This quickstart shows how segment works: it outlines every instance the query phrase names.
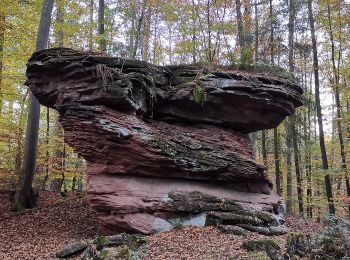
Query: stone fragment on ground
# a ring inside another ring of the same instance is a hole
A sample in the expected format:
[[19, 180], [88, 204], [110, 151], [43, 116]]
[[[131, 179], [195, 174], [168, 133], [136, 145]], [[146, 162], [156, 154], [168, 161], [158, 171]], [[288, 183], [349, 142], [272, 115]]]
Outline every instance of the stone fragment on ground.
[[249, 234], [249, 231], [243, 228], [237, 226], [229, 225], [222, 225], [218, 226], [218, 228], [220, 231], [224, 233], [237, 235], [246, 236]]
[[99, 259], [101, 260], [124, 259], [138, 259], [138, 249], [148, 240], [145, 236], [134, 234], [128, 234], [122, 233], [111, 236], [99, 236], [94, 239], [87, 242], [76, 242], [68, 245], [58, 252], [57, 251], [56, 257], [64, 259], [75, 256], [80, 256], [80, 259], [85, 260]]
[[66, 258], [77, 255], [83, 252], [87, 247], [88, 246], [84, 243], [79, 242], [75, 242], [75, 243], [65, 246], [63, 249], [58, 252], [57, 251], [56, 257], [59, 258]]
[[280, 251], [281, 249], [277, 242], [271, 239], [262, 239], [260, 240], [252, 240], [244, 241], [242, 245], [242, 248], [246, 249], [248, 251], [261, 251], [266, 253], [271, 259], [276, 260], [281, 259], [280, 256]]

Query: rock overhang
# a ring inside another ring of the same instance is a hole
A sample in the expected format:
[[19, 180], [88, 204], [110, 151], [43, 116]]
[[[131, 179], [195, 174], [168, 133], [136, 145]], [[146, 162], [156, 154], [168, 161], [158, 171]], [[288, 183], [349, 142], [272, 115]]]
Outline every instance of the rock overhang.
[[[155, 120], [210, 124], [230, 128], [241, 132], [248, 133], [264, 129], [274, 128], [283, 121], [285, 117], [292, 115], [297, 107], [302, 105], [302, 88], [290, 78], [280, 78], [271, 74], [242, 71], [228, 67], [203, 65], [155, 66], [145, 62], [109, 57], [67, 49], [57, 48], [49, 51], [44, 50], [35, 53], [29, 61], [27, 70], [28, 82], [35, 82], [35, 78], [45, 79], [42, 74], [46, 75], [50, 79], [51, 85], [44, 88], [36, 88], [34, 83], [31, 88], [42, 104], [52, 107], [57, 105], [57, 99], [64, 98], [66, 92], [74, 91], [75, 96], [70, 95], [70, 100], [64, 101], [73, 103], [77, 102], [90, 105], [103, 105], [117, 110], [133, 112], [142, 115], [146, 119], [151, 118]], [[81, 81], [88, 77], [89, 83], [95, 87], [90, 88], [83, 84], [76, 84], [73, 90], [61, 83], [67, 82]], [[196, 90], [205, 99], [201, 101], [196, 99]]]

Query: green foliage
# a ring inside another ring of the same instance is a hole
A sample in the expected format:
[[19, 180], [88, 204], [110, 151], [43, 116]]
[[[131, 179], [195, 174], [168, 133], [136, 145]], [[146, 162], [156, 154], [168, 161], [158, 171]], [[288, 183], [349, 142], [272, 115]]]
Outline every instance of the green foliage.
[[98, 250], [102, 249], [104, 244], [105, 244], [107, 240], [106, 237], [102, 236], [97, 237], [94, 241], [94, 243], [96, 247]]
[[206, 94], [204, 90], [201, 86], [197, 84], [194, 88], [192, 93], [193, 95], [193, 97], [196, 103], [200, 104], [202, 107], [205, 103], [206, 101]]
[[105, 260], [108, 254], [108, 252], [106, 251], [101, 251], [97, 258], [99, 259], [97, 260]]
[[250, 57], [251, 56], [248, 50], [246, 49], [245, 49], [241, 52], [240, 63], [240, 64], [244, 66], [250, 63], [251, 62]]

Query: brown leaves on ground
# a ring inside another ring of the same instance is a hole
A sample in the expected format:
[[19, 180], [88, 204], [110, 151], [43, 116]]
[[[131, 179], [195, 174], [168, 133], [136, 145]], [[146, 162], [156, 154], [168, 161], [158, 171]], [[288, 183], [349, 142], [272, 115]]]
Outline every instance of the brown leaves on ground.
[[[0, 259], [55, 259], [55, 253], [65, 245], [82, 240], [97, 237], [98, 231], [95, 214], [89, 205], [88, 200], [85, 194], [70, 193], [68, 197], [63, 197], [55, 192], [40, 192], [38, 207], [19, 215], [9, 212], [10, 204], [5, 195], [0, 195]], [[150, 236], [147, 243], [140, 250], [141, 260], [184, 260], [213, 259], [217, 260], [230, 259], [256, 259], [250, 254], [241, 248], [243, 241], [263, 238], [274, 239], [283, 249], [288, 234], [282, 236], [268, 237], [254, 233], [250, 234], [246, 237], [222, 233], [213, 227], [185, 227], [172, 230], [174, 231], [160, 233]], [[292, 232], [314, 233], [323, 227], [319, 224], [299, 217], [289, 217], [286, 223]]]
[[[244, 240], [273, 239], [284, 249], [288, 234], [281, 236], [275, 236], [269, 237], [255, 233], [251, 233], [246, 237], [222, 233], [213, 227], [195, 228], [197, 227], [184, 227], [173, 231], [155, 234], [150, 237], [147, 244], [142, 248], [143, 252], [141, 255], [143, 260], [193, 260], [204, 259], [209, 260], [246, 259], [255, 259], [255, 256], [240, 248]], [[289, 217], [286, 222], [291, 232], [314, 233], [323, 227], [319, 224], [299, 217]]]
[[20, 214], [10, 213], [10, 204], [7, 198], [3, 195], [0, 196], [0, 259], [55, 259], [55, 253], [66, 244], [84, 239], [93, 237], [97, 235], [97, 225], [95, 216], [93, 211], [90, 207], [87, 198], [82, 194], [74, 193], [70, 193], [68, 197], [63, 197], [59, 194], [46, 191], [39, 194], [38, 207]]

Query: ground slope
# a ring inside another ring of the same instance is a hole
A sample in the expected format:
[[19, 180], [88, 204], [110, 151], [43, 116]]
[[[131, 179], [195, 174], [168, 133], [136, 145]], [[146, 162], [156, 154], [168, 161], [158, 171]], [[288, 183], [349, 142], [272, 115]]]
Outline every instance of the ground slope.
[[[40, 192], [38, 208], [18, 215], [9, 212], [10, 206], [7, 196], [0, 194], [0, 259], [55, 259], [55, 253], [65, 245], [74, 242], [96, 237], [99, 233], [94, 211], [90, 207], [86, 195], [82, 193], [70, 193], [68, 197], [63, 197], [55, 192]], [[213, 227], [198, 228], [192, 227], [185, 227], [166, 232], [156, 234], [149, 237], [147, 244], [142, 247], [142, 259], [152, 260], [165, 259], [169, 260], [188, 259], [230, 259], [250, 259], [247, 253], [240, 248], [243, 241], [250, 239], [265, 238], [265, 236], [253, 233], [246, 237], [227, 234], [223, 234]], [[321, 225], [296, 217], [288, 217], [287, 226], [293, 231], [307, 233], [313, 233], [322, 227]], [[283, 248], [287, 235], [272, 237], [266, 237], [276, 240]]]

